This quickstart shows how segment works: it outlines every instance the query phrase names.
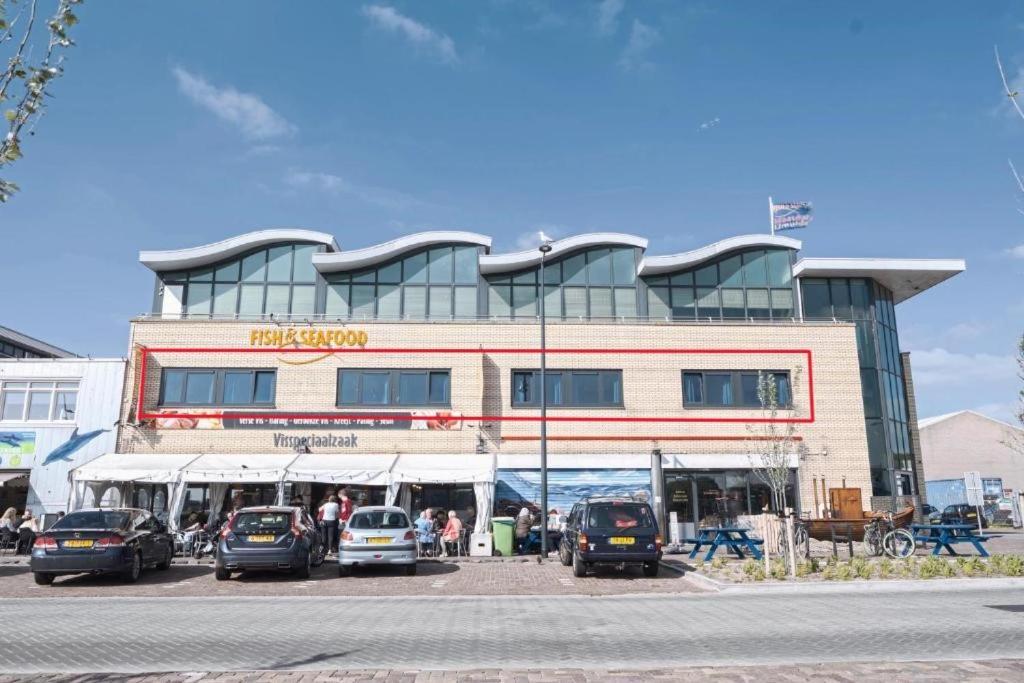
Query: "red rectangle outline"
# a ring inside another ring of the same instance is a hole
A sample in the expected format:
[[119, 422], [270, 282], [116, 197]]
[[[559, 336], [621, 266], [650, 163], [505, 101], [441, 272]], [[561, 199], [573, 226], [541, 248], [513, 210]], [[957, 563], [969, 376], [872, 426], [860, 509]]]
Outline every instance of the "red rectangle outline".
[[[803, 354], [807, 362], [808, 398], [810, 405], [809, 417], [803, 418], [677, 417], [603, 416], [518, 416], [510, 415], [488, 416], [461, 416], [450, 419], [460, 421], [557, 422], [658, 423], [807, 424], [816, 422], [815, 407], [812, 350], [808, 349], [664, 349], [611, 348], [607, 349], [549, 348], [545, 352], [552, 355], [568, 354], [663, 355], [694, 354]], [[162, 418], [223, 418], [224, 412], [185, 413], [179, 412], [146, 413], [143, 408], [148, 353], [313, 353], [328, 354], [343, 353], [450, 354], [454, 353], [523, 354], [541, 354], [540, 348], [424, 348], [402, 347], [366, 348], [300, 348], [150, 347], [140, 346], [141, 358], [139, 374], [140, 384], [136, 413], [139, 420]], [[338, 417], [338, 413], [244, 413], [231, 411], [232, 417], [248, 418], [273, 416], [281, 418]], [[360, 413], [359, 419], [392, 419], [393, 413]]]

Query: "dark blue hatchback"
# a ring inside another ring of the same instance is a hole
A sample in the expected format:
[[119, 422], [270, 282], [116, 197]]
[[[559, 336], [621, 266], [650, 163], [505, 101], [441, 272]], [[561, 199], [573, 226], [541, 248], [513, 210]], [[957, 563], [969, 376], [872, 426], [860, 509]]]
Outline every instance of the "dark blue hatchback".
[[559, 549], [560, 559], [565, 566], [572, 565], [574, 576], [583, 577], [594, 565], [629, 566], [641, 566], [646, 577], [657, 577], [662, 551], [662, 541], [652, 509], [647, 502], [628, 498], [589, 498], [575, 504], [569, 516]]

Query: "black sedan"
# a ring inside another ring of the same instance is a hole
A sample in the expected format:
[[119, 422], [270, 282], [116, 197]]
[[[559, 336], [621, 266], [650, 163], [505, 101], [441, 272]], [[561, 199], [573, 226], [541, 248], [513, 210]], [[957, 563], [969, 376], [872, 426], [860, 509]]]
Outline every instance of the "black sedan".
[[[965, 504], [948, 505], [943, 511], [941, 517], [941, 524], [966, 524], [977, 526], [978, 522], [978, 516], [977, 507]], [[981, 519], [981, 525], [983, 529], [989, 527], [989, 521], [983, 513]]]
[[326, 550], [320, 534], [311, 518], [299, 507], [269, 506], [244, 508], [235, 513], [221, 531], [219, 536], [214, 577], [218, 580], [229, 580], [232, 572], [263, 569], [291, 571], [301, 578], [309, 578], [311, 568], [323, 564]]
[[132, 508], [85, 509], [69, 513], [37, 537], [32, 549], [30, 564], [37, 585], [50, 585], [56, 576], [87, 573], [97, 574], [117, 573], [128, 583], [137, 581], [143, 569], [151, 566], [161, 570], [169, 569], [173, 556], [173, 540], [162, 523], [146, 510]]

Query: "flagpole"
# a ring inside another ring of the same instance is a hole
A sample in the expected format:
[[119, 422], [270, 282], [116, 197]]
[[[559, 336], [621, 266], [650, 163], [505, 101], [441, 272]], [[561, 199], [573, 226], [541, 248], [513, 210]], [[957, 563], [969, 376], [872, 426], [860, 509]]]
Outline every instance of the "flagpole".
[[768, 199], [769, 203], [770, 230], [771, 235], [774, 236], [775, 234], [774, 218], [773, 211], [773, 203], [772, 198], [770, 195]]

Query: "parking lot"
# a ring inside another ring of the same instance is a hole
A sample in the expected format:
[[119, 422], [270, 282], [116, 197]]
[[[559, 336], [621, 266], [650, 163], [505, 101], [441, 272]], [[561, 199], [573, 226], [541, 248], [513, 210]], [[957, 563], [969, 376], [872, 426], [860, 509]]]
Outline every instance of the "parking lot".
[[327, 595], [333, 596], [498, 595], [606, 595], [644, 593], [693, 593], [702, 591], [678, 572], [664, 569], [657, 578], [645, 578], [639, 569], [600, 569], [584, 579], [574, 578], [570, 569], [553, 560], [539, 564], [534, 557], [523, 561], [442, 562], [421, 561], [416, 576], [406, 576], [402, 568], [372, 568], [357, 570], [350, 577], [338, 578], [336, 565], [329, 562], [314, 570], [309, 580], [299, 580], [287, 574], [260, 572], [242, 573], [225, 582], [215, 581], [212, 564], [175, 564], [167, 571], [146, 570], [137, 584], [125, 584], [117, 576], [92, 576], [84, 575], [59, 577], [51, 587], [36, 586], [26, 563], [0, 564], [0, 598], [130, 596], [141, 597]]

